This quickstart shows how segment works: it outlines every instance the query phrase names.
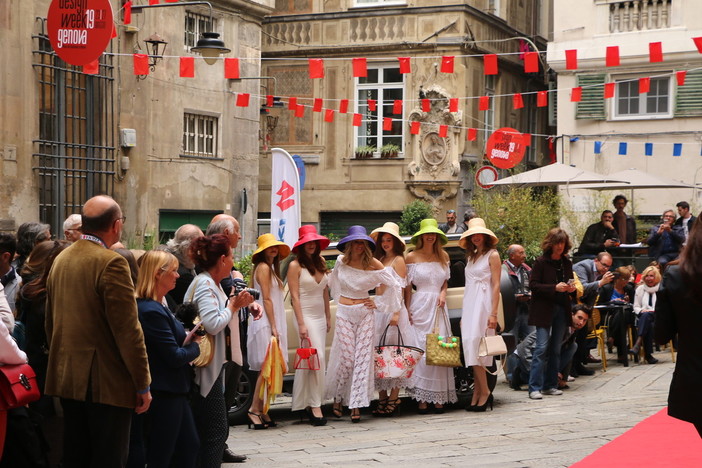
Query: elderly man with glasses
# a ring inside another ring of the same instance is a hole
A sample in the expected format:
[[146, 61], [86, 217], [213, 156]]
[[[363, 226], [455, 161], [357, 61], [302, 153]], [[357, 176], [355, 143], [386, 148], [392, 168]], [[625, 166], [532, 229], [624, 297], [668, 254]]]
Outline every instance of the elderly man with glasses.
[[649, 255], [651, 259], [657, 261], [660, 265], [662, 271], [667, 263], [677, 258], [685, 241], [685, 237], [684, 228], [680, 225], [675, 225], [675, 214], [673, 210], [666, 210], [662, 216], [662, 223], [651, 228], [649, 236], [646, 242], [649, 247]]
[[440, 230], [447, 234], [461, 233], [465, 230], [463, 226], [456, 223], [457, 218], [456, 211], [451, 209], [446, 211], [446, 218], [447, 222], [438, 226]]

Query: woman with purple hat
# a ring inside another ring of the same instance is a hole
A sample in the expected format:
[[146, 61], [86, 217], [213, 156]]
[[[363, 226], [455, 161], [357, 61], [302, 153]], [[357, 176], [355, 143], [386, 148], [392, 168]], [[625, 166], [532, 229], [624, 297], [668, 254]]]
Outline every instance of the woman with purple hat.
[[[253, 274], [253, 282], [254, 288], [260, 290], [260, 298], [256, 301], [262, 305], [264, 313], [260, 320], [250, 322], [247, 337], [247, 359], [251, 370], [260, 371], [266, 356], [266, 352], [273, 336], [276, 338], [283, 355], [287, 357], [287, 325], [284, 305], [283, 284], [280, 274], [280, 261], [289, 255], [291, 249], [284, 243], [276, 240], [272, 234], [264, 234], [258, 237], [258, 248], [253, 254], [252, 259], [254, 267]], [[248, 413], [248, 418], [255, 429], [264, 429], [278, 425], [263, 411], [263, 400], [260, 395], [260, 391], [263, 381], [260, 373], [255, 387], [252, 403]]]
[[[383, 264], [373, 257], [372, 253], [375, 243], [362, 226], [351, 226], [348, 230], [348, 235], [338, 242], [337, 247], [342, 253], [338, 258], [329, 280], [332, 291], [332, 296], [338, 305], [337, 309], [335, 333], [330, 355], [325, 384], [326, 390], [325, 397], [334, 399], [333, 414], [339, 419], [342, 415], [342, 404], [347, 405], [351, 410], [351, 421], [355, 423], [361, 421], [360, 408], [369, 406], [374, 391], [373, 346], [375, 330], [374, 319], [375, 304], [369, 295], [369, 291], [381, 285], [389, 286], [389, 291], [397, 291], [395, 279], [384, 269]], [[399, 308], [401, 299], [400, 295], [390, 293], [385, 300], [390, 310]]]
[[327, 421], [322, 414], [321, 407], [324, 389], [325, 350], [326, 336], [330, 329], [330, 314], [327, 267], [325, 261], [319, 253], [331, 243], [326, 237], [319, 235], [313, 225], [300, 226], [298, 239], [292, 250], [298, 257], [289, 264], [287, 275], [288, 286], [300, 341], [309, 340], [309, 347], [316, 348], [320, 366], [319, 370], [296, 369], [293, 387], [292, 411], [305, 410], [312, 426], [324, 426]]
[[[438, 313], [439, 334], [445, 336], [450, 335], [446, 297], [449, 275], [449, 256], [442, 247], [448, 240], [435, 219], [423, 219], [420, 224], [420, 229], [412, 238], [412, 242], [417, 248], [407, 255], [407, 265], [408, 287], [413, 283], [417, 290], [413, 294], [410, 286], [405, 289], [405, 303], [409, 305], [409, 316], [415, 328], [422, 349], [426, 349], [425, 336], [433, 331], [436, 316]], [[417, 400], [420, 414], [426, 414], [430, 403], [434, 405], [435, 413], [444, 413], [444, 404], [457, 401], [453, 371], [451, 367], [430, 366], [426, 364], [426, 356], [424, 356], [414, 370], [414, 387], [408, 390], [413, 399]]]

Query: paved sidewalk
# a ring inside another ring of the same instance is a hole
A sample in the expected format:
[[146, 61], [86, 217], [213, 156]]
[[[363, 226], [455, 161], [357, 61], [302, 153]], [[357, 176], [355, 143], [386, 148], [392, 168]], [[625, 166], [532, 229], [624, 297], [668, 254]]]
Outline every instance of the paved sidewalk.
[[[616, 356], [606, 373], [599, 366], [595, 376], [578, 378], [562, 396], [546, 396], [540, 401], [529, 400], [526, 391], [511, 391], [501, 375], [495, 390], [495, 409], [484, 413], [468, 413], [458, 406], [441, 415], [417, 415], [415, 404], [404, 398], [400, 416], [389, 418], [374, 418], [366, 411], [360, 424], [352, 424], [347, 413], [340, 421], [330, 417], [326, 427], [313, 427], [290, 413], [289, 399], [284, 397], [269, 413], [280, 423], [277, 428], [256, 431], [240, 425], [230, 428], [229, 445], [235, 452], [248, 455], [247, 466], [417, 466], [424, 463], [443, 466], [553, 467], [569, 466], [666, 406], [668, 389], [674, 366], [669, 351], [665, 350], [655, 354], [661, 363], [655, 365], [632, 364], [627, 369], [616, 363]], [[325, 414], [331, 415], [330, 407], [325, 407]]]

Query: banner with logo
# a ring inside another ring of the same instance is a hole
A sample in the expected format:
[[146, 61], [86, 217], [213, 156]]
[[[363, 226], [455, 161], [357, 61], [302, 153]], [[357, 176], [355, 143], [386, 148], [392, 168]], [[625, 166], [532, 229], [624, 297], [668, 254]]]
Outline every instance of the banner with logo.
[[285, 242], [288, 246], [292, 247], [298, 239], [298, 231], [301, 225], [300, 196], [300, 180], [297, 167], [292, 157], [286, 150], [279, 148], [272, 148], [272, 177], [271, 200], [271, 233], [280, 241]]

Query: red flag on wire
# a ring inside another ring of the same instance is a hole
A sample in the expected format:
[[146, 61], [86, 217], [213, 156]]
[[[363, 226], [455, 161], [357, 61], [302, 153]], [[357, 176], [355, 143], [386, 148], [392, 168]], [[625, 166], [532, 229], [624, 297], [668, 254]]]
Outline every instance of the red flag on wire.
[[148, 75], [149, 73], [148, 55], [144, 54], [133, 54], [133, 66], [135, 75]]
[[702, 37], [694, 37], [693, 40], [695, 44], [699, 53], [702, 53]]
[[324, 78], [324, 64], [323, 59], [309, 59], [309, 75], [311, 79], [319, 79]]
[[354, 77], [368, 77], [367, 68], [367, 58], [352, 58], [353, 74]]
[[538, 91], [537, 96], [537, 107], [546, 107], [548, 104], [548, 92], [546, 91]]
[[572, 87], [571, 98], [571, 102], [580, 102], [582, 98], [582, 87], [574, 87], [573, 89]]
[[224, 65], [225, 79], [240, 79], [239, 62], [239, 58], [224, 58]]
[[454, 71], [454, 56], [443, 56], [442, 59], [440, 70], [443, 73], [453, 73]]
[[565, 50], [566, 62], [566, 69], [569, 70], [576, 70], [578, 66], [577, 61], [577, 50], [575, 49]]
[[477, 129], [473, 128], [469, 128], [466, 134], [466, 139], [469, 141], [476, 141], [477, 137]]
[[490, 96], [481, 96], [479, 99], [479, 110], [482, 111], [486, 111], [490, 109]]
[[319, 98], [314, 98], [313, 105], [313, 112], [321, 112], [323, 107], [323, 99]]
[[662, 44], [661, 42], [650, 42], [649, 45], [649, 54], [651, 63], [661, 62], [663, 61]]
[[392, 129], [393, 120], [392, 118], [384, 117], [383, 120], [383, 130], [386, 131], [391, 131]]
[[131, 24], [131, 11], [132, 3], [133, 2], [129, 1], [125, 3], [123, 7], [124, 11], [124, 17], [123, 21], [125, 25], [130, 24]]
[[362, 122], [362, 115], [358, 113], [354, 113], [353, 116], [353, 126], [358, 127], [360, 127]]
[[325, 122], [333, 122], [334, 118], [334, 110], [332, 109], [326, 109], [325, 112], [325, 116], [324, 118]]
[[615, 83], [611, 82], [607, 83], [605, 83], [604, 88], [604, 98], [606, 99], [613, 98], [615, 93]]
[[423, 112], [430, 112], [431, 110], [431, 103], [429, 99], [423, 98], [425, 99], [421, 99], [421, 108]]
[[648, 93], [650, 90], [650, 77], [644, 77], [639, 79], [639, 93], [641, 94]]
[[297, 106], [297, 97], [290, 97], [288, 103], [288, 109], [293, 111], [296, 110]]
[[524, 107], [524, 105], [523, 98], [521, 93], [517, 93], [513, 95], [513, 108], [516, 109], [520, 109]]
[[608, 46], [606, 49], [606, 67], [618, 66], [620, 65], [620, 61], [619, 46]]
[[349, 100], [347, 99], [341, 99], [339, 107], [339, 113], [346, 114], [348, 111]]
[[411, 134], [416, 135], [420, 133], [420, 125], [421, 125], [419, 121], [412, 121], [410, 124], [410, 130]]
[[368, 99], [367, 101], [368, 107], [370, 111], [375, 112], [377, 109], [377, 101], [373, 99]]
[[402, 115], [403, 100], [394, 100], [393, 105], [393, 111], [392, 111], [394, 115]]
[[459, 99], [457, 98], [450, 98], [449, 101], [449, 111], [452, 112], [458, 112]]
[[99, 59], [94, 61], [87, 64], [82, 67], [82, 70], [84, 74], [98, 74], [99, 70]]
[[185, 78], [194, 78], [195, 74], [194, 61], [194, 57], [180, 57], [180, 77]]
[[681, 71], [677, 71], [676, 74], [677, 82], [678, 86], [684, 86], [685, 84], [686, 77], [687, 71], [683, 70]]
[[525, 73], [539, 73], [539, 57], [538, 52], [533, 51], [529, 51], [524, 54], [524, 69]]
[[410, 57], [399, 57], [398, 59], [399, 63], [400, 73], [403, 74], [411, 73], [411, 66]]
[[498, 62], [496, 54], [487, 54], [483, 56], [484, 62], [484, 75], [498, 75]]
[[274, 96], [270, 95], [266, 95], [266, 106], [272, 108], [274, 105]]
[[441, 138], [445, 138], [447, 136], [448, 126], [446, 125], [440, 125], [439, 128], [439, 135]]
[[301, 105], [297, 105], [295, 109], [295, 117], [300, 118], [304, 117], [305, 111], [305, 106]]
[[238, 95], [237, 93], [236, 106], [239, 107], [247, 107], [249, 106], [250, 98], [250, 94], [248, 93], [239, 93]]

